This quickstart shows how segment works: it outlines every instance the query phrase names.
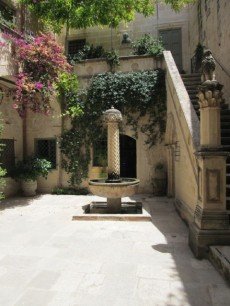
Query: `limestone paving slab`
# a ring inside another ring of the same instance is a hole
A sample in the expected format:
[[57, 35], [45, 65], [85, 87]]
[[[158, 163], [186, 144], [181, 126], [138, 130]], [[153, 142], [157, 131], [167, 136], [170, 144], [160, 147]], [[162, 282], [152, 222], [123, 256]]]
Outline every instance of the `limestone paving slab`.
[[98, 201], [100, 197], [92, 196], [67, 196], [41, 195], [34, 198], [15, 198], [4, 200], [0, 203], [0, 306], [124, 306], [229, 306], [230, 288], [208, 260], [196, 260], [188, 246], [188, 229], [184, 223], [178, 216], [173, 205], [173, 201], [166, 198], [155, 198], [150, 195], [139, 195], [125, 200], [135, 201], [142, 201], [151, 217], [151, 221], [145, 222], [131, 221], [118, 222], [113, 220], [78, 220], [72, 221], [72, 217], [82, 210], [82, 206], [86, 205], [93, 201]]

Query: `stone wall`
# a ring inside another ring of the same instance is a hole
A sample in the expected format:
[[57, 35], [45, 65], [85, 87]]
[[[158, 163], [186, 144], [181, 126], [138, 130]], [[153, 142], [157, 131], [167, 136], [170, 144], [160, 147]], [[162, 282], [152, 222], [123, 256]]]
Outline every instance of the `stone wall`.
[[[42, 139], [56, 138], [57, 167], [50, 172], [47, 180], [40, 178], [38, 181], [38, 191], [44, 193], [51, 192], [54, 187], [63, 185], [68, 187], [68, 176], [60, 165], [60, 151], [58, 147], [58, 138], [61, 134], [61, 122], [59, 102], [55, 100], [52, 101], [53, 110], [51, 116], [45, 116], [40, 114], [28, 113], [27, 124], [27, 148], [28, 154], [33, 154], [35, 150], [35, 141], [37, 138]], [[146, 192], [152, 193], [152, 179], [154, 175], [154, 166], [159, 162], [166, 163], [165, 149], [164, 144], [160, 144], [150, 149], [145, 145], [145, 139], [142, 133], [139, 133], [136, 143], [137, 165], [137, 177], [141, 180], [139, 191], [141, 193]], [[15, 139], [15, 156], [16, 162], [22, 158], [22, 132], [22, 121], [15, 109], [12, 108], [13, 102], [12, 98], [5, 96], [0, 107], [0, 112], [2, 112], [4, 128], [2, 138]], [[88, 60], [75, 66], [74, 70], [79, 77], [81, 87], [88, 85], [92, 76], [98, 73], [109, 71], [109, 68], [105, 61]], [[161, 66], [161, 60], [156, 61], [151, 57], [145, 56], [141, 57], [133, 56], [121, 58], [121, 65], [116, 69], [119, 71], [135, 71], [145, 69], [154, 69]], [[7, 178], [6, 195], [12, 195], [18, 192], [19, 185], [9, 178]], [[103, 169], [99, 167], [92, 167], [92, 163], [89, 167], [89, 177], [94, 178], [98, 177]], [[125, 126], [123, 133], [133, 138], [133, 134], [129, 126]], [[65, 119], [65, 126], [70, 128], [70, 122]], [[82, 185], [87, 187], [87, 180]]]
[[[186, 7], [178, 13], [171, 10], [170, 6], [167, 5], [163, 4], [158, 4], [158, 10], [156, 4], [155, 9], [155, 15], [146, 18], [140, 14], [136, 14], [135, 20], [129, 23], [122, 23], [115, 29], [111, 29], [107, 27], [92, 27], [80, 30], [71, 30], [69, 40], [82, 39], [86, 39], [86, 42], [95, 46], [102, 45], [106, 50], [110, 50], [112, 48], [119, 50], [119, 54], [122, 56], [126, 56], [131, 54], [132, 50], [130, 45], [123, 45], [122, 42], [123, 33], [127, 32], [132, 41], [133, 41], [145, 34], [150, 34], [158, 38], [158, 30], [182, 28], [182, 54], [183, 68], [186, 72], [190, 70], [190, 61], [188, 33], [188, 11]], [[64, 29], [59, 39], [64, 43], [64, 35], [65, 31]]]
[[190, 6], [189, 13], [189, 22], [190, 44], [190, 53], [193, 54], [195, 50], [198, 43], [199, 42], [206, 47], [212, 50], [213, 55], [217, 62], [216, 69], [216, 79], [224, 85], [223, 94], [224, 92], [224, 97], [227, 103], [230, 104], [230, 89], [229, 85], [230, 79], [230, 60], [229, 53], [230, 43], [229, 39], [230, 35], [229, 19], [230, 5], [230, 0], [212, 0], [204, 1], [200, 0]]
[[164, 55], [166, 74], [167, 102], [167, 122], [165, 142], [167, 149], [168, 171], [168, 196], [175, 197], [176, 205], [183, 218], [190, 223], [192, 220], [194, 211], [197, 203], [198, 181], [197, 166], [195, 153], [199, 145], [199, 122], [197, 116], [191, 103], [189, 97], [171, 54], [169, 51], [165, 51]]
[[[166, 164], [166, 160], [164, 143], [156, 145], [150, 149], [145, 145], [145, 138], [143, 134], [139, 132], [136, 140], [137, 174], [137, 178], [140, 179], [139, 193], [153, 193], [152, 180], [154, 177], [154, 169], [155, 165], [159, 162]], [[120, 58], [120, 66], [116, 67], [116, 71], [123, 72], [129, 72], [133, 71], [154, 69], [162, 67], [162, 60], [156, 60], [149, 56], [132, 56], [128, 57], [126, 56]], [[75, 64], [74, 70], [79, 78], [81, 88], [89, 85], [90, 80], [92, 76], [99, 73], [108, 72], [110, 69], [105, 60], [87, 60], [76, 65]], [[92, 163], [90, 166], [89, 178], [98, 178], [103, 169], [99, 167], [92, 167]], [[133, 133], [130, 126], [124, 125], [124, 129], [123, 133], [128, 136], [133, 137]], [[139, 122], [140, 126], [148, 118], [142, 118], [143, 122]], [[125, 123], [125, 117], [124, 120]]]
[[[1, 103], [0, 108], [0, 116], [2, 120], [3, 127], [3, 131], [1, 135], [1, 139], [9, 139], [14, 140], [14, 145], [15, 155], [19, 159], [23, 158], [22, 157], [22, 121], [15, 110], [13, 108], [13, 101], [12, 96], [4, 96]], [[15, 194], [17, 193], [19, 188], [18, 183], [17, 183], [9, 177], [7, 175], [6, 180], [6, 186], [4, 190], [6, 196], [10, 196]]]

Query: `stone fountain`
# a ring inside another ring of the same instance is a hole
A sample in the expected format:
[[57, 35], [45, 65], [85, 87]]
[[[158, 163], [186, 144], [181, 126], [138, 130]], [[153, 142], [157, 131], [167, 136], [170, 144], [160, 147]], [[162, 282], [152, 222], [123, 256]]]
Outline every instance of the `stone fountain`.
[[[139, 180], [135, 178], [120, 178], [120, 157], [119, 134], [119, 124], [122, 120], [122, 116], [120, 111], [112, 107], [112, 108], [104, 112], [104, 120], [107, 125], [107, 140], [108, 162], [108, 179], [95, 179], [89, 181], [89, 188], [92, 193], [98, 196], [105, 197], [107, 198], [107, 202], [104, 205], [104, 213], [121, 213], [123, 204], [121, 200], [122, 197], [129, 197], [137, 193], [139, 184]], [[98, 211], [103, 211], [99, 208], [103, 207], [102, 202], [98, 203], [93, 202], [91, 206], [92, 206], [93, 210], [97, 212], [97, 207], [99, 207]]]

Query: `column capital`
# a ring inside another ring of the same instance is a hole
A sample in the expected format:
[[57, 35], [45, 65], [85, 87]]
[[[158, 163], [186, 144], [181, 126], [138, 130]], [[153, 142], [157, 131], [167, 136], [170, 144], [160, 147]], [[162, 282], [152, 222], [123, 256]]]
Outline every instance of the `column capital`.
[[122, 117], [121, 112], [113, 107], [112, 108], [104, 112], [103, 118], [106, 123], [117, 123], [121, 121], [122, 121]]
[[222, 99], [222, 91], [221, 91], [223, 87], [220, 83], [215, 80], [208, 80], [204, 82], [198, 87], [198, 95], [200, 108], [213, 107], [220, 107], [220, 106]]

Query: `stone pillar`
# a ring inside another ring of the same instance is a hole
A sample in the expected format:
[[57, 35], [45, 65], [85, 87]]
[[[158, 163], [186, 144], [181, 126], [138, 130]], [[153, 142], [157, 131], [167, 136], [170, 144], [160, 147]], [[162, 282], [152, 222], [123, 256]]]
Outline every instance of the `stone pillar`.
[[[119, 135], [119, 130], [118, 123], [122, 120], [122, 116], [120, 111], [112, 107], [112, 108], [104, 112], [104, 120], [108, 126], [107, 136], [108, 164], [108, 179], [105, 181], [108, 183], [114, 183], [121, 182], [120, 173], [120, 158]], [[121, 198], [117, 197], [115, 198], [107, 198], [107, 209], [108, 213], [119, 213], [121, 210]]]
[[194, 217], [194, 222], [190, 225], [189, 236], [189, 243], [196, 257], [201, 258], [206, 256], [209, 245], [230, 243], [229, 221], [226, 209], [226, 152], [221, 151], [220, 124], [220, 104], [222, 99], [222, 95], [221, 91], [222, 87], [216, 80], [206, 80], [199, 88], [198, 96], [200, 107], [200, 149], [196, 152], [198, 168], [198, 199]]
[[108, 155], [108, 182], [111, 181], [120, 181], [120, 158], [119, 137], [119, 130], [118, 123], [122, 120], [122, 116], [119, 110], [117, 110], [112, 107], [111, 109], [107, 110], [104, 114], [104, 121], [107, 123], [108, 127], [107, 137]]
[[199, 91], [198, 95], [200, 107], [200, 142], [201, 148], [212, 148], [216, 149], [221, 146], [221, 141], [220, 118], [220, 106], [222, 99], [222, 93], [221, 91], [222, 85], [221, 85], [215, 81], [206, 81], [199, 87]]

